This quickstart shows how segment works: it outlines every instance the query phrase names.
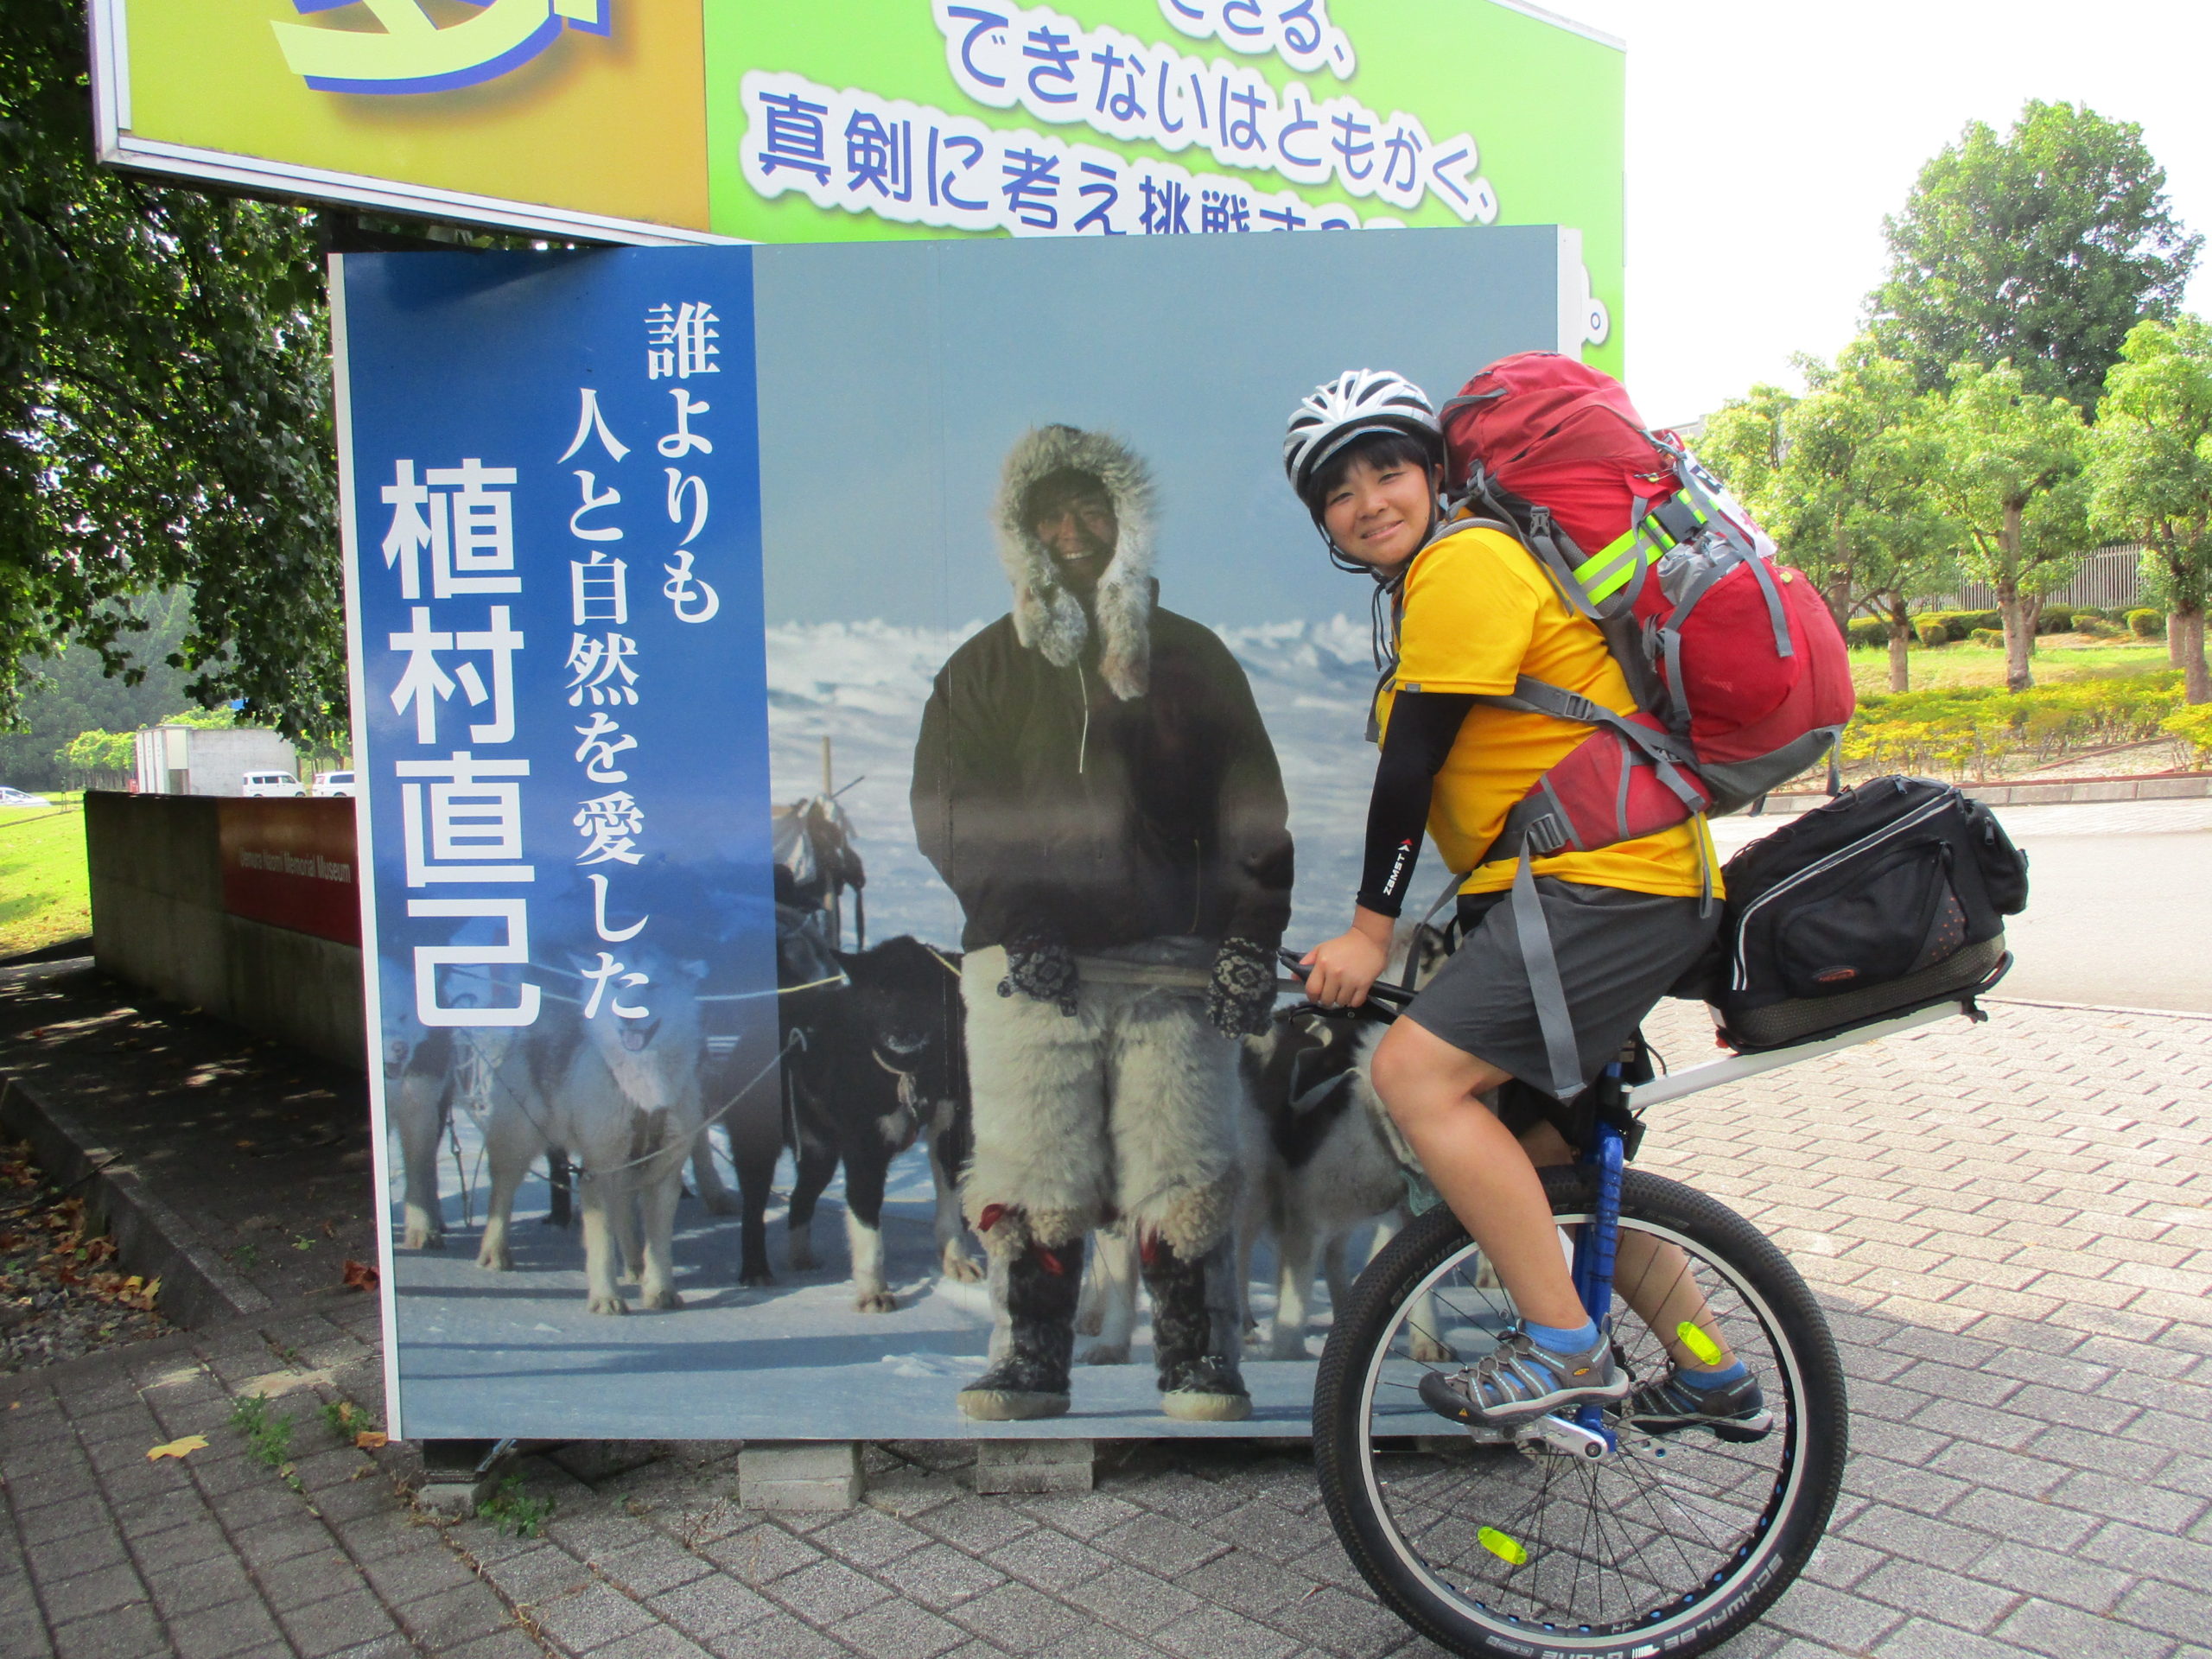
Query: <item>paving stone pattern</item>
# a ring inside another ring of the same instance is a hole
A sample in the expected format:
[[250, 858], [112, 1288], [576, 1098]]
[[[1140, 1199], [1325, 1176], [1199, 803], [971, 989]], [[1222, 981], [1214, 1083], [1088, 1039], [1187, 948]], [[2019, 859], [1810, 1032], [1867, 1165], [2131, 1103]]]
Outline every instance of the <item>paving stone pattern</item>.
[[[1366, 1659], [1431, 1653], [1369, 1596], [1332, 1536], [1300, 1448], [1131, 1442], [1103, 1448], [1097, 1491], [1085, 1497], [981, 1498], [967, 1482], [968, 1450], [943, 1443], [869, 1447], [867, 1504], [849, 1513], [766, 1518], [735, 1505], [735, 1446], [591, 1444], [544, 1449], [522, 1461], [519, 1495], [552, 1504], [541, 1536], [504, 1535], [481, 1519], [433, 1526], [393, 1491], [405, 1454], [342, 1446], [313, 1408], [341, 1395], [375, 1403], [373, 1304], [327, 1298], [253, 1325], [182, 1338], [29, 1376], [0, 1395], [0, 1655], [59, 1656], [586, 1656], [599, 1659], [934, 1659], [1037, 1654], [1054, 1659]], [[2008, 1007], [1978, 1030], [1956, 1023], [1660, 1108], [1643, 1161], [1727, 1198], [1781, 1240], [1830, 1306], [1853, 1386], [1854, 1454], [1834, 1526], [1806, 1578], [1726, 1653], [1733, 1659], [2212, 1656], [2212, 1020]], [[271, 1408], [295, 1420], [293, 1489], [227, 1425], [235, 1394], [290, 1386]], [[1654, 1024], [1677, 1065], [1701, 1058], [1700, 1027], [1677, 1009]], [[192, 1432], [211, 1443], [183, 1461], [147, 1462], [148, 1446]]]

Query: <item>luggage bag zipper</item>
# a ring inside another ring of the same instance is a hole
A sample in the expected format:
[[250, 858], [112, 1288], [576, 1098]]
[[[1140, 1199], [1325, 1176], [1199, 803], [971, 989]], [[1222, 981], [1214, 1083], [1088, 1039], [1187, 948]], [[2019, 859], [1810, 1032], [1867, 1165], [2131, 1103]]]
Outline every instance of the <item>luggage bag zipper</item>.
[[1860, 838], [1790, 876], [1745, 907], [1738, 918], [1737, 944], [1731, 982], [1732, 991], [1748, 989], [1748, 970], [1745, 942], [1752, 917], [1761, 907], [1847, 858], [1883, 841], [1955, 804], [1949, 797], [1930, 802], [1881, 830]]

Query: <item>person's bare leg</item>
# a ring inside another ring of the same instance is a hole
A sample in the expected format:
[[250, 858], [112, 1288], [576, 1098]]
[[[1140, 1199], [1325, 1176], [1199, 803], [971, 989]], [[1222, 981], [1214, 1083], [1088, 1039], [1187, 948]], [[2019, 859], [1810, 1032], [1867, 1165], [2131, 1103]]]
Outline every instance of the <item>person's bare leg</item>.
[[[1699, 1371], [1726, 1370], [1736, 1359], [1691, 1272], [1688, 1258], [1680, 1248], [1637, 1231], [1624, 1230], [1619, 1234], [1615, 1270], [1615, 1287], [1682, 1369]], [[1519, 1141], [1535, 1169], [1573, 1164], [1577, 1155], [1551, 1123], [1544, 1121], [1524, 1133]], [[1687, 1345], [1679, 1333], [1686, 1325], [1700, 1333], [1708, 1348], [1703, 1353]]]
[[1374, 1086], [1446, 1205], [1488, 1258], [1523, 1319], [1571, 1331], [1588, 1320], [1560, 1249], [1549, 1204], [1533, 1162], [1480, 1096], [1508, 1079], [1508, 1073], [1447, 1043], [1409, 1020], [1399, 1020], [1383, 1038], [1371, 1062]]

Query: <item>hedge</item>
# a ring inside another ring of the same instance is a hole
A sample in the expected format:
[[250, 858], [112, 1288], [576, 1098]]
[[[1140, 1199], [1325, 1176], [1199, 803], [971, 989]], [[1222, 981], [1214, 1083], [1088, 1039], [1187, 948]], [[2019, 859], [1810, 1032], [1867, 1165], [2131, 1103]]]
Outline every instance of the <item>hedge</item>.
[[[1842, 741], [1842, 759], [1876, 772], [1984, 773], [1997, 761], [2012, 754], [2029, 754], [2039, 764], [2050, 764], [2070, 749], [2143, 741], [2170, 733], [2195, 743], [2193, 734], [2212, 725], [2212, 705], [2184, 709], [2180, 670], [2160, 669], [2046, 685], [2018, 693], [1995, 687], [1943, 689], [1864, 696]], [[2169, 723], [2177, 715], [2185, 716], [2186, 730]]]
[[2212, 766], [2212, 704], [2182, 707], [2166, 716], [2162, 724], [2163, 729], [2190, 745], [2192, 751], [2192, 763], [2200, 767]]
[[1891, 641], [1891, 625], [1888, 620], [1877, 618], [1860, 618], [1851, 620], [1846, 630], [1849, 645], [1855, 648], [1885, 648]]

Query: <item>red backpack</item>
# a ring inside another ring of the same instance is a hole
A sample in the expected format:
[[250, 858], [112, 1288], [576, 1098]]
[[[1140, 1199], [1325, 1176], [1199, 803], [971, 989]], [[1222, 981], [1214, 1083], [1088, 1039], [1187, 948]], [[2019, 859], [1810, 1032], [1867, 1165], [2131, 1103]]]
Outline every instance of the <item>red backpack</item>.
[[1451, 493], [1529, 547], [1568, 607], [1599, 626], [1624, 672], [1640, 712], [1624, 718], [1541, 682], [1523, 681], [1509, 703], [1591, 723], [1599, 729], [1538, 783], [1491, 853], [1501, 853], [1550, 817], [1557, 833], [1536, 835], [1535, 851], [1593, 848], [1652, 833], [1694, 816], [1733, 812], [1827, 756], [1856, 705], [1843, 639], [1816, 587], [1802, 572], [1777, 563], [1772, 542], [1671, 433], [1647, 431], [1618, 380], [1559, 353], [1530, 352], [1507, 358], [1477, 374], [1443, 410]]
[[1616, 844], [1700, 817], [1733, 812], [1830, 754], [1856, 704], [1843, 637], [1813, 582], [1777, 561], [1773, 543], [1672, 433], [1648, 431], [1619, 382], [1565, 355], [1531, 351], [1506, 358], [1478, 373], [1440, 411], [1447, 449], [1447, 492], [1482, 522], [1509, 531], [1537, 559], [1567, 607], [1600, 627], [1638, 705], [1625, 717], [1563, 689], [1523, 676], [1511, 695], [1482, 701], [1590, 724], [1592, 734], [1538, 780], [1477, 864], [1516, 854], [1515, 909], [1537, 993], [1558, 1093], [1578, 1071], [1550, 951], [1530, 947], [1542, 925], [1529, 868], [1534, 857]]

